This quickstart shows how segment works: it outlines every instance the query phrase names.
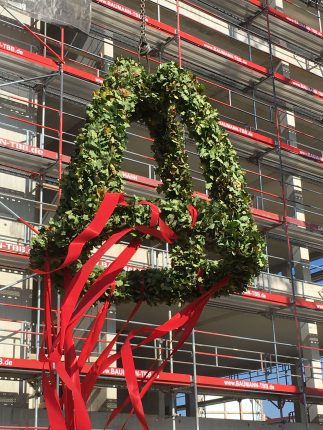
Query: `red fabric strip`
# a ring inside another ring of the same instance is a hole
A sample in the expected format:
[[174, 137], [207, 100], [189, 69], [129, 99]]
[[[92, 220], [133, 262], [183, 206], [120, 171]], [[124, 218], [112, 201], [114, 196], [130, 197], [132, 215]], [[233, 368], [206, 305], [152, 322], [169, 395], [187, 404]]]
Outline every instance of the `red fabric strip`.
[[159, 223], [160, 230], [156, 230], [156, 228], [152, 228], [147, 226], [138, 226], [137, 225], [136, 230], [142, 232], [142, 233], [151, 235], [159, 239], [168, 243], [172, 243], [177, 237], [175, 233], [163, 222]]
[[78, 368], [81, 369], [84, 365], [90, 354], [97, 343], [105, 321], [106, 315], [110, 305], [110, 301], [106, 301], [101, 307], [99, 311], [97, 316], [93, 322], [91, 329], [82, 348], [81, 352], [78, 359]]
[[[118, 204], [124, 201], [124, 196], [120, 193], [106, 193], [93, 219], [85, 229], [70, 243], [66, 257], [63, 263], [58, 267], [50, 271], [52, 273], [60, 270], [74, 262], [80, 255], [84, 246], [88, 241], [97, 237], [102, 231], [113, 212]], [[44, 272], [38, 269], [34, 269], [33, 271], [38, 274], [44, 274], [49, 273], [49, 271], [46, 267]]]
[[110, 265], [96, 280], [81, 300], [79, 304], [73, 314], [71, 318], [70, 324], [76, 324], [90, 306], [96, 302], [107, 289], [111, 283], [113, 283], [117, 276], [122, 271], [129, 261], [133, 256], [141, 244], [141, 240], [136, 239], [132, 241]]
[[[132, 368], [133, 356], [131, 352], [152, 341], [169, 333], [170, 331], [184, 329], [184, 331], [179, 340], [171, 355], [173, 355], [182, 345], [190, 334], [210, 297], [213, 295], [229, 282], [230, 277], [226, 276], [193, 302], [175, 315], [169, 320], [154, 329], [146, 327], [133, 330], [128, 334], [127, 338], [122, 347], [120, 355], [122, 356], [129, 396], [119, 407], [114, 410], [106, 424], [105, 429], [112, 421], [124, 408], [131, 400], [135, 412], [144, 429], [146, 424], [141, 399], [149, 389], [167, 363], [169, 358], [154, 372], [139, 395], [138, 382], [134, 372], [132, 372]], [[129, 349], [131, 339], [136, 336], [148, 332], [152, 334], [135, 346]], [[123, 354], [123, 348], [126, 348], [126, 353]]]
[[50, 383], [47, 377], [43, 371], [42, 379], [42, 383], [44, 394], [44, 398], [48, 415], [51, 430], [67, 430], [66, 427], [65, 422], [60, 406], [57, 395], [56, 390]]
[[190, 213], [192, 221], [192, 227], [194, 228], [196, 224], [198, 215], [198, 213], [196, 209], [193, 205], [189, 204], [188, 207], [188, 209]]
[[140, 395], [137, 378], [136, 376], [132, 350], [128, 336], [121, 349], [121, 356], [126, 379], [129, 396], [131, 402], [135, 412], [144, 430], [149, 430], [144, 411]]
[[150, 227], [154, 227], [157, 226], [160, 218], [160, 209], [156, 205], [149, 201], [143, 200], [138, 202], [140, 203], [138, 204], [149, 205], [151, 209], [150, 223]]
[[60, 335], [58, 339], [61, 350], [63, 345], [65, 332], [75, 308], [75, 307], [86, 282], [90, 274], [97, 263], [101, 258], [115, 243], [132, 230], [132, 228], [128, 228], [111, 236], [88, 260], [74, 277], [69, 286], [67, 291], [64, 295], [64, 299], [61, 308], [61, 326]]
[[[69, 375], [71, 385], [66, 384], [66, 380], [64, 378], [64, 373], [62, 379], [70, 391], [67, 394], [67, 402], [65, 405], [67, 410], [74, 412], [74, 422], [70, 428], [72, 430], [86, 429], [91, 430], [91, 423], [88, 414], [86, 404], [80, 395], [81, 391], [81, 387], [79, 369], [73, 339], [73, 329], [68, 328], [65, 335], [65, 345], [64, 343], [65, 360], [64, 367], [66, 370], [67, 375]], [[60, 363], [56, 363], [59, 375], [61, 376]]]
[[173, 230], [160, 218], [160, 209], [156, 205], [151, 202], [145, 200], [138, 203], [141, 204], [149, 205], [151, 209], [150, 228], [157, 226], [161, 230], [153, 230], [148, 227], [142, 226], [136, 227], [137, 231], [139, 228], [141, 232], [150, 231], [150, 233], [147, 233], [166, 241], [166, 242], [170, 242], [177, 239], [177, 237]]
[[[60, 403], [61, 403], [61, 408], [64, 407], [64, 411], [66, 427], [69, 430], [74, 428], [75, 426], [74, 413], [75, 413], [72, 392], [67, 388], [65, 384], [61, 381], [63, 392]], [[70, 406], [72, 403], [72, 407]]]
[[110, 356], [111, 352], [119, 338], [129, 323], [133, 318], [138, 311], [141, 306], [142, 300], [136, 304], [134, 308], [130, 314], [126, 322], [124, 323], [119, 331], [110, 342], [105, 349], [100, 355], [96, 361], [92, 366], [90, 370], [86, 376], [82, 384], [82, 389], [83, 399], [87, 400], [97, 379], [105, 369], [108, 367], [120, 357], [114, 358], [117, 355]]
[[81, 391], [78, 387], [75, 381], [70, 376], [66, 371], [64, 362], [59, 361], [55, 363], [58, 375], [64, 383], [67, 388], [72, 392], [74, 404], [75, 411], [74, 415], [75, 427], [73, 430], [90, 430], [92, 428], [86, 405], [81, 394]]

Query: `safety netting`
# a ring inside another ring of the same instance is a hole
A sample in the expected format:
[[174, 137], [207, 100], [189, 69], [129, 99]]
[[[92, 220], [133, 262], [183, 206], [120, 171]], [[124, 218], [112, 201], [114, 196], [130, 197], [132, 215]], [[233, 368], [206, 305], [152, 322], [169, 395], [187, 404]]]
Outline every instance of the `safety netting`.
[[58, 25], [68, 26], [76, 28], [89, 34], [91, 22], [91, 0], [30, 0], [0, 0], [0, 5], [7, 7], [13, 8], [30, 16], [36, 19]]

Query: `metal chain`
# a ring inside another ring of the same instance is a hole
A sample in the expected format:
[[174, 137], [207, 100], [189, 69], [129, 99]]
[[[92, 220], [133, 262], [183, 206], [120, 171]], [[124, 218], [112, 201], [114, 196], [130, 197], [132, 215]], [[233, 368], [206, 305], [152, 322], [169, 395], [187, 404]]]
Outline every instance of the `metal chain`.
[[151, 48], [147, 40], [146, 35], [146, 1], [144, 0], [140, 0], [140, 18], [141, 22], [140, 29], [140, 37], [138, 47], [138, 52], [139, 56], [147, 56], [151, 50]]
[[140, 3], [140, 16], [141, 22], [140, 33], [141, 37], [146, 36], [146, 23], [145, 16], [146, 18], [145, 5], [145, 0], [141, 0]]

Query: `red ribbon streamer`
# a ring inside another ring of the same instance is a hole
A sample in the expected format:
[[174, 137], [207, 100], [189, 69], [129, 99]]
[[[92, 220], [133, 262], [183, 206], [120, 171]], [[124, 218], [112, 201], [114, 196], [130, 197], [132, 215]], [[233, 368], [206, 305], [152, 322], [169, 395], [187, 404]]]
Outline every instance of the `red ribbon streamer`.
[[89, 334], [83, 346], [80, 354], [78, 360], [78, 365], [79, 369], [82, 369], [86, 361], [90, 355], [98, 341], [101, 332], [104, 324], [108, 309], [109, 309], [110, 303], [109, 301], [106, 301], [101, 307], [96, 318], [94, 320]]
[[[128, 398], [117, 408], [113, 411], [105, 427], [106, 428], [112, 421], [124, 408], [130, 401], [139, 420], [142, 424], [145, 430], [148, 428], [143, 411], [141, 399], [147, 392], [167, 363], [169, 359], [183, 344], [194, 328], [206, 304], [212, 296], [229, 282], [229, 275], [217, 283], [210, 289], [201, 296], [188, 305], [169, 320], [154, 329], [146, 327], [137, 329], [129, 333], [116, 359], [122, 357], [123, 366], [129, 394]], [[176, 346], [169, 357], [161, 364], [157, 370], [153, 372], [151, 376], [139, 395], [139, 391], [137, 379], [133, 367], [133, 357], [132, 352], [142, 346], [168, 334], [171, 331], [178, 331], [183, 329], [183, 333], [181, 334]], [[134, 347], [130, 347], [130, 340], [134, 337], [147, 332], [151, 335]]]
[[45, 374], [43, 374], [42, 379], [43, 393], [44, 397], [50, 425], [53, 430], [59, 429], [63, 430], [67, 430], [65, 423], [64, 417], [61, 410], [57, 395], [56, 390], [54, 390]]
[[[141, 240], [137, 239], [133, 240], [95, 281], [81, 299], [80, 298], [87, 280], [94, 267], [105, 253], [124, 236], [135, 230], [144, 234], [148, 234], [170, 243], [176, 239], [176, 235], [160, 217], [160, 209], [154, 204], [145, 200], [137, 203], [150, 206], [151, 212], [149, 226], [138, 226], [126, 229], [114, 234], [102, 244], [75, 275], [71, 277], [67, 267], [79, 257], [85, 244], [98, 236], [106, 225], [118, 204], [128, 205], [121, 193], [107, 193], [92, 221], [69, 245], [66, 257], [58, 268], [50, 270], [50, 259], [46, 258], [44, 271], [35, 270], [36, 274], [44, 274], [45, 320], [44, 343], [47, 350], [47, 356], [42, 346], [39, 359], [49, 364], [50, 378], [43, 372], [44, 394], [51, 430], [91, 430], [91, 425], [86, 403], [99, 376], [118, 359], [122, 359], [129, 396], [110, 416], [107, 425], [130, 403], [143, 429], [147, 430], [148, 426], [143, 409], [142, 399], [165, 366], [170, 357], [180, 348], [190, 334], [210, 297], [228, 282], [228, 277], [225, 278], [167, 321], [154, 329], [145, 327], [130, 331], [119, 352], [112, 353], [114, 347], [130, 321], [138, 310], [142, 301], [137, 304], [126, 322], [94, 363], [81, 384], [80, 371], [97, 343], [109, 308], [109, 301], [105, 302], [94, 320], [88, 337], [84, 343], [78, 358], [73, 340], [73, 330], [90, 307], [107, 291], [112, 297], [115, 287], [115, 279], [127, 264], [141, 244]], [[176, 346], [168, 357], [150, 376], [140, 389], [136, 378], [133, 351], [171, 332], [175, 330], [175, 336], [178, 340]], [[60, 326], [56, 334], [52, 316], [51, 299], [51, 284], [50, 273], [64, 270], [64, 296], [60, 311]], [[63, 389], [63, 395], [59, 402], [56, 386], [55, 371], [59, 375]], [[192, 219], [192, 228], [196, 224], [198, 213], [192, 205], [187, 205]], [[147, 333], [148, 337], [136, 345], [131, 345], [131, 339], [139, 334]]]
[[197, 209], [192, 205], [190, 203], [188, 206], [188, 209], [190, 213], [192, 221], [192, 228], [194, 228], [196, 224], [198, 215]]
[[33, 269], [34, 272], [41, 275], [58, 271], [68, 266], [76, 260], [77, 260], [80, 255], [85, 244], [89, 241], [97, 237], [102, 231], [117, 205], [124, 202], [124, 196], [120, 193], [106, 193], [96, 213], [94, 219], [90, 223], [77, 237], [73, 239], [68, 248], [67, 254], [63, 263], [58, 267], [49, 271], [47, 267], [44, 272], [38, 269]]

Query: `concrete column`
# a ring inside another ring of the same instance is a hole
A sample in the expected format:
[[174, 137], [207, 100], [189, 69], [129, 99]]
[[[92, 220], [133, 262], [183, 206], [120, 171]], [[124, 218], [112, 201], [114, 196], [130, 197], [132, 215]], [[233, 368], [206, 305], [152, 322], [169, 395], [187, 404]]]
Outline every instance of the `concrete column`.
[[295, 129], [295, 116], [291, 106], [290, 108], [286, 103], [286, 110], [279, 110], [278, 115], [280, 127], [280, 136], [282, 141], [288, 143], [288, 144], [293, 146], [297, 146], [297, 139]]
[[[297, 146], [297, 138], [295, 128], [296, 124], [295, 123], [295, 117], [292, 105], [285, 103], [285, 109], [279, 108], [278, 112], [278, 116], [280, 127], [279, 131], [280, 135], [282, 141], [287, 143], [293, 146]], [[281, 61], [277, 71], [286, 77], [290, 79], [290, 73], [289, 64], [285, 62]]]
[[[321, 369], [320, 351], [316, 349], [310, 349], [304, 348], [303, 353], [304, 360], [305, 380], [307, 387], [323, 389], [323, 383]], [[301, 323], [301, 331], [302, 345], [313, 348], [319, 348], [318, 329], [318, 325], [315, 323]], [[323, 424], [323, 405], [310, 405], [308, 409], [309, 417], [309, 422], [314, 423]]]
[[104, 31], [104, 36], [105, 34], [104, 40], [101, 51], [101, 55], [103, 59], [103, 66], [102, 68], [105, 73], [108, 70], [109, 66], [113, 61], [114, 57], [114, 49], [112, 37], [112, 33], [108, 31]]
[[[286, 186], [286, 196], [288, 200], [288, 215], [297, 219], [301, 221], [305, 221], [305, 217], [303, 201], [302, 189], [302, 185], [301, 178], [294, 176], [290, 176], [286, 178], [287, 185]], [[308, 248], [300, 246], [292, 245], [292, 257], [294, 264], [294, 274], [296, 279], [298, 280], [310, 282], [311, 280], [310, 266], [309, 262], [310, 258]], [[298, 228], [304, 228], [299, 226]]]
[[[300, 332], [301, 342], [304, 347], [303, 350], [303, 364], [305, 384], [307, 387], [323, 389], [323, 383], [321, 369], [320, 350], [310, 348], [319, 348], [319, 326], [315, 323], [309, 323], [300, 321]], [[306, 282], [311, 280], [309, 268], [310, 263], [308, 249], [303, 247], [292, 246], [292, 253], [294, 262], [295, 276], [299, 279], [301, 279]], [[323, 405], [317, 405], [313, 404], [308, 406], [308, 418], [310, 423], [316, 423], [323, 424]], [[304, 408], [299, 404], [295, 404], [295, 414], [297, 421], [305, 421]], [[297, 384], [300, 385], [302, 377], [298, 363], [295, 363], [295, 367], [298, 377], [293, 378], [293, 384]]]
[[270, 6], [275, 8], [279, 10], [283, 10], [283, 0], [273, 0], [270, 2]]

